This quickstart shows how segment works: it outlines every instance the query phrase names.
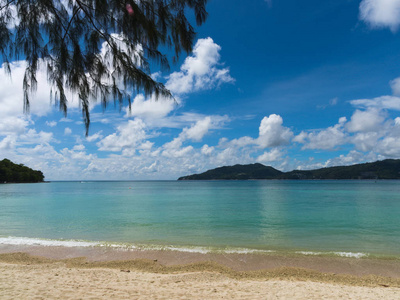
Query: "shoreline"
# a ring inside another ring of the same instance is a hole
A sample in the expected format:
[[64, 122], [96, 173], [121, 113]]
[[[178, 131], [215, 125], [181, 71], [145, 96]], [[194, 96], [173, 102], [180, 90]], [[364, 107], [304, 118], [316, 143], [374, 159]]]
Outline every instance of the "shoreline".
[[62, 262], [77, 267], [106, 267], [131, 268], [145, 271], [165, 273], [179, 271], [216, 271], [240, 277], [251, 278], [255, 275], [268, 277], [280, 274], [282, 269], [290, 277], [294, 275], [302, 277], [312, 277], [335, 282], [339, 276], [352, 277], [353, 282], [365, 283], [364, 277], [375, 277], [396, 282], [400, 288], [400, 259], [361, 258], [308, 255], [290, 255], [278, 253], [204, 253], [167, 250], [152, 250], [126, 249], [106, 247], [73, 247], [26, 245], [2, 245], [0, 247], [0, 262], [7, 263], [30, 263], [41, 262], [51, 263]]
[[45, 298], [50, 299], [220, 299], [371, 299], [400, 299], [400, 260], [393, 260], [362, 258], [303, 256], [285, 256], [274, 254], [244, 253], [195, 253], [165, 250], [124, 250], [101, 247], [9, 246], [0, 245], [0, 289], [3, 299]]

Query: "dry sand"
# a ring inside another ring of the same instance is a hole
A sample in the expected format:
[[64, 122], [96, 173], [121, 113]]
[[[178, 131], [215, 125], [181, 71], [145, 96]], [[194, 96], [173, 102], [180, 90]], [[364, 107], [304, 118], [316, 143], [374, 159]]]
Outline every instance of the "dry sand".
[[120, 251], [91, 248], [35, 247], [8, 247], [2, 246], [0, 250], [0, 299], [229, 299], [400, 299], [400, 260], [394, 260], [312, 257], [303, 256], [293, 257], [273, 255], [238, 254], [200, 254], [169, 251]]
[[375, 299], [400, 299], [400, 289], [392, 287], [378, 287], [352, 286], [340, 284], [319, 282], [282, 279], [235, 279], [225, 274], [207, 271], [164, 274], [133, 270], [121, 270], [113, 268], [89, 268], [69, 267], [62, 263], [38, 264], [29, 265], [0, 263], [0, 299]]

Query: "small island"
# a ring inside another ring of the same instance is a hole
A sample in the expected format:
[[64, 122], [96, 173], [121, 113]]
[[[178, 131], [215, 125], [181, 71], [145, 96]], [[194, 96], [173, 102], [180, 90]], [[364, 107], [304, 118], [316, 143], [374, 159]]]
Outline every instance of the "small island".
[[16, 164], [7, 159], [3, 159], [0, 163], [0, 183], [36, 183], [44, 181], [44, 176], [42, 172], [37, 170], [34, 170], [22, 164]]
[[226, 166], [213, 169], [200, 174], [197, 174], [181, 177], [177, 180], [244, 180], [267, 179], [355, 179], [400, 179], [400, 159], [388, 159], [386, 160], [373, 162], [371, 163], [357, 164], [349, 166], [340, 166], [324, 168], [312, 170], [295, 170], [288, 172], [282, 172], [271, 167], [259, 163], [244, 165], [239, 164], [232, 166]]

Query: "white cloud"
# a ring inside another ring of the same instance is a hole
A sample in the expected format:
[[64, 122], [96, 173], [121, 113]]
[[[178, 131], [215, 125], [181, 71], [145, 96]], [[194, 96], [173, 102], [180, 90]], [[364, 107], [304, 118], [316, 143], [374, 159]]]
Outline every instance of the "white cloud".
[[[236, 147], [240, 148], [245, 147], [251, 145], [255, 145], [257, 144], [257, 140], [247, 136], [244, 136], [239, 138], [231, 140], [229, 143], [229, 147]], [[227, 142], [223, 139], [221, 139], [220, 142], [220, 147], [225, 147], [223, 144]]]
[[202, 138], [207, 134], [209, 130], [212, 125], [212, 122], [211, 117], [208, 116], [202, 120], [197, 121], [192, 127], [188, 128], [184, 128], [182, 135], [186, 138], [195, 141], [201, 141]]
[[81, 151], [85, 150], [85, 146], [81, 144], [77, 145], [76, 144], [73, 148], [74, 151]]
[[87, 136], [86, 139], [88, 142], [92, 142], [103, 138], [102, 131], [100, 131], [92, 135]]
[[346, 125], [347, 130], [350, 132], [366, 132], [377, 131], [382, 126], [385, 119], [382, 112], [375, 108], [371, 108], [365, 111], [357, 110], [353, 113], [350, 121]]
[[64, 135], [71, 135], [72, 131], [69, 127], [66, 127], [64, 130]]
[[354, 136], [352, 137], [351, 141], [355, 146], [357, 150], [363, 151], [365, 152], [373, 150], [375, 146], [376, 146], [381, 135], [377, 132], [359, 132]]
[[63, 155], [63, 159], [65, 163], [71, 161], [75, 164], [79, 164], [83, 161], [86, 163], [85, 161], [90, 161], [95, 157], [91, 154], [87, 154], [83, 151], [84, 149], [74, 147], [72, 150], [65, 148], [63, 149], [59, 152]]
[[256, 159], [257, 162], [264, 163], [274, 162], [281, 159], [282, 157], [282, 153], [279, 149], [275, 148], [268, 152], [265, 152]]
[[[272, 147], [279, 147], [288, 144], [293, 136], [292, 131], [288, 128], [282, 126], [283, 120], [281, 116], [272, 113], [269, 117], [264, 117], [261, 122], [259, 128], [259, 136], [255, 139], [249, 136], [245, 136], [235, 139], [229, 140], [225, 138], [220, 139], [218, 146], [220, 148], [225, 148], [227, 154], [229, 151], [226, 149], [230, 149], [233, 151], [237, 151], [241, 149], [246, 152], [251, 151], [258, 151], [256, 150]], [[256, 146], [257, 149], [251, 150], [247, 148], [252, 146]]]
[[15, 148], [16, 144], [16, 136], [15, 136], [9, 135], [11, 136], [7, 136], [2, 140], [0, 142], [0, 150], [10, 150]]
[[146, 126], [144, 122], [140, 119], [134, 119], [127, 122], [117, 127], [117, 132], [110, 135], [99, 141], [97, 145], [100, 151], [112, 151], [116, 152], [121, 151], [126, 148], [135, 149], [146, 139]]
[[[4, 64], [0, 70], [0, 82], [2, 83], [0, 86], [0, 105], [2, 108], [0, 111], [0, 117], [5, 116], [19, 116], [23, 114], [23, 81], [26, 65], [26, 61], [15, 61], [10, 64], [11, 70], [11, 78], [4, 70]], [[30, 115], [44, 116], [51, 112], [53, 108], [50, 102], [50, 91], [51, 87], [48, 83], [46, 71], [44, 64], [40, 60], [36, 78], [38, 82], [37, 89], [30, 97]], [[69, 108], [78, 108], [79, 104], [78, 101], [74, 101], [74, 97], [69, 92], [68, 97], [69, 100], [68, 105]]]
[[207, 156], [212, 154], [214, 152], [215, 148], [213, 147], [211, 147], [206, 144], [202, 146], [201, 151], [202, 154]]
[[53, 134], [49, 132], [44, 132], [42, 131], [38, 132], [34, 129], [29, 129], [28, 131], [18, 136], [18, 143], [21, 144], [48, 144], [53, 141]]
[[[194, 150], [193, 146], [182, 147], [184, 141], [189, 140], [197, 142], [201, 141], [204, 136], [208, 133], [209, 129], [214, 126], [218, 126], [218, 123], [222, 120], [219, 118], [213, 119], [213, 116], [208, 116], [203, 119], [199, 120], [194, 124], [190, 127], [185, 127], [179, 135], [171, 141], [163, 145], [162, 155], [168, 157], [181, 157], [188, 154]], [[201, 154], [209, 155], [213, 151], [213, 147], [211, 147], [204, 145], [201, 150]]]
[[176, 106], [176, 104], [173, 99], [166, 99], [161, 97], [157, 100], [154, 95], [149, 99], [145, 99], [144, 95], [140, 94], [135, 97], [131, 106], [131, 110], [127, 109], [126, 108], [127, 116], [139, 117], [148, 121], [153, 122], [168, 115], [172, 111], [173, 111]]
[[280, 146], [288, 144], [293, 136], [292, 131], [288, 128], [282, 126], [283, 120], [281, 116], [272, 113], [269, 117], [264, 117], [260, 124], [259, 131], [259, 136], [257, 142], [261, 148], [274, 147]]
[[[400, 97], [394, 96], [380, 96], [382, 97], [378, 97], [371, 99], [362, 99], [354, 100], [350, 101], [351, 104], [356, 107], [371, 108], [383, 109], [400, 110]], [[396, 86], [395, 89], [397, 88]]]
[[348, 153], [349, 154], [343, 155], [341, 155], [338, 157], [330, 159], [327, 160], [324, 166], [325, 167], [339, 166], [346, 165], [351, 165], [359, 163], [363, 163], [369, 161], [374, 161], [380, 159], [382, 159], [382, 157], [377, 155], [373, 153], [369, 153], [365, 154], [361, 152], [353, 150]]
[[391, 136], [387, 136], [380, 141], [377, 146], [377, 152], [386, 157], [395, 158], [399, 158], [400, 156], [400, 138], [398, 137]]
[[46, 121], [46, 125], [50, 127], [55, 127], [57, 124], [57, 122], [53, 121], [48, 122], [50, 121]]
[[30, 120], [23, 116], [6, 116], [8, 117], [1, 118], [0, 121], [0, 136], [10, 134], [22, 134], [30, 124]]
[[396, 78], [389, 83], [391, 87], [393, 95], [398, 96], [400, 96], [400, 77], [398, 78]]
[[215, 43], [210, 37], [205, 39], [199, 39], [193, 49], [193, 55], [186, 58], [179, 72], [175, 72], [169, 75], [166, 87], [174, 94], [181, 95], [196, 91], [212, 89], [223, 83], [233, 83], [234, 79], [230, 76], [228, 68], [219, 68], [220, 53], [221, 47]]
[[302, 148], [303, 150], [308, 149], [317, 149], [332, 150], [336, 147], [345, 143], [346, 141], [346, 135], [344, 131], [343, 125], [346, 120], [345, 118], [340, 118], [339, 123], [331, 127], [322, 130], [314, 131], [308, 133], [303, 131], [292, 140], [305, 145]]
[[360, 4], [359, 8], [360, 12], [359, 18], [374, 28], [382, 28], [386, 27], [390, 28], [393, 32], [397, 30], [400, 24], [400, 0], [363, 0]]

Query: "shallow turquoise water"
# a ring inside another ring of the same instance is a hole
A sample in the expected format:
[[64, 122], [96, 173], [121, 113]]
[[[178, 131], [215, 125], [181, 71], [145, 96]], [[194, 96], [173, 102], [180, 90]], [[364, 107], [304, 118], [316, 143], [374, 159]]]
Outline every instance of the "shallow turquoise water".
[[0, 185], [0, 243], [7, 243], [7, 237], [11, 236], [23, 243], [26, 238], [61, 240], [105, 241], [112, 243], [127, 243], [135, 245], [169, 245], [186, 248], [205, 247], [229, 249], [239, 248], [283, 251], [344, 252], [400, 256], [400, 181], [145, 181], [139, 182], [58, 182], [35, 184], [14, 184]]

